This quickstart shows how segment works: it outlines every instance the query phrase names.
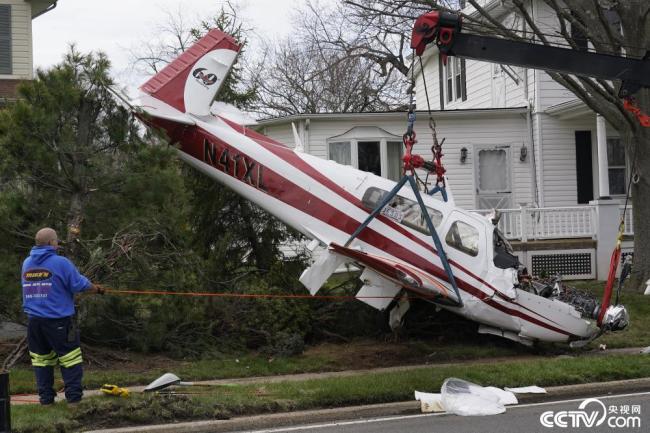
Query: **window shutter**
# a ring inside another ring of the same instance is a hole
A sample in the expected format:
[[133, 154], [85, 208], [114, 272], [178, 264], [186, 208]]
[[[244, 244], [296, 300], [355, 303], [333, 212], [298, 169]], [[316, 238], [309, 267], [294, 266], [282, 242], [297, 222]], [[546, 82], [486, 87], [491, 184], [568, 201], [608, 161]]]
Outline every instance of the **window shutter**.
[[[444, 110], [445, 109], [444, 102], [445, 79], [444, 75], [442, 58], [440, 54], [438, 57], [439, 65], [438, 64], [439, 75], [439, 92], [440, 106], [440, 110]], [[424, 71], [422, 71], [423, 76], [424, 75]]]
[[466, 74], [466, 61], [463, 57], [461, 60], [461, 75], [462, 101], [466, 101], [467, 99], [467, 95]]
[[0, 5], [0, 74], [8, 75], [12, 74], [12, 33], [11, 10], [11, 5]]

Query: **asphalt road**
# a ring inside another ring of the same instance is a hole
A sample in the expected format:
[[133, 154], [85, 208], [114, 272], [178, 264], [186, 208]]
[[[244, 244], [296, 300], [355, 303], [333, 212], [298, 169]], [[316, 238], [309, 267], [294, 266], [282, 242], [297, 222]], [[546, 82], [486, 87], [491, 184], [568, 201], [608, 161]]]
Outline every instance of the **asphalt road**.
[[[586, 432], [591, 433], [614, 432], [629, 433], [650, 431], [650, 392], [597, 398], [600, 402], [592, 401], [587, 403], [583, 411], [578, 408], [586, 398], [508, 407], [506, 413], [494, 416], [472, 417], [463, 417], [445, 414], [428, 414], [367, 419], [332, 423], [307, 425], [254, 431], [254, 433], [479, 433], [567, 433]], [[541, 417], [553, 427], [546, 427], [542, 425]], [[556, 423], [566, 423], [566, 427], [559, 427]], [[611, 410], [616, 407], [616, 414]], [[576, 422], [579, 427], [572, 427]]]

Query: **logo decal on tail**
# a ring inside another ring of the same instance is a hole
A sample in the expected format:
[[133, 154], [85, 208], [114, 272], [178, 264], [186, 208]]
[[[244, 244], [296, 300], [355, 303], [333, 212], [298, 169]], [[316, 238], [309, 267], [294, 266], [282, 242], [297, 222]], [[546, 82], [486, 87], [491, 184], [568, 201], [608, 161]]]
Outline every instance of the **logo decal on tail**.
[[202, 83], [206, 88], [214, 84], [218, 81], [218, 77], [212, 73], [206, 73], [207, 69], [205, 68], [196, 68], [192, 73], [193, 77], [195, 77], [199, 83]]

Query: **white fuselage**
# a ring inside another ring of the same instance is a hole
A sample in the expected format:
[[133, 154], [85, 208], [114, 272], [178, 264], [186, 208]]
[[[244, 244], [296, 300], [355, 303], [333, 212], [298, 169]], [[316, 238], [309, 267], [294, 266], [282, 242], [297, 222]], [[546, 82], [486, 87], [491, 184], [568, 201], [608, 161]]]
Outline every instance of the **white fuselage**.
[[[170, 121], [153, 119], [150, 123], [165, 129], [173, 141], [180, 143], [180, 155], [185, 162], [250, 200], [309, 238], [318, 240], [327, 245], [333, 244], [344, 245], [354, 231], [368, 216], [372, 209], [362, 203], [365, 192], [372, 187], [390, 191], [397, 183], [378, 176], [290, 149], [251, 130], [219, 117], [194, 118], [195, 126], [177, 125]], [[442, 307], [482, 324], [482, 332], [497, 334], [522, 342], [537, 340], [560, 341], [588, 339], [598, 331], [594, 323], [581, 317], [579, 312], [566, 303], [541, 297], [515, 288], [517, 274], [515, 269], [500, 269], [493, 264], [493, 224], [486, 218], [424, 194], [425, 205], [440, 213], [436, 228], [447, 255], [463, 301], [463, 307]], [[433, 279], [451, 291], [451, 286], [442, 269], [442, 263], [434, 249], [431, 236], [381, 214], [371, 222], [350, 246], [394, 263], [404, 263]], [[474, 255], [448, 245], [444, 239], [451, 226], [459, 221], [473, 227], [479, 234], [473, 241], [477, 251]], [[416, 199], [410, 188], [403, 188], [399, 195], [407, 199]]]

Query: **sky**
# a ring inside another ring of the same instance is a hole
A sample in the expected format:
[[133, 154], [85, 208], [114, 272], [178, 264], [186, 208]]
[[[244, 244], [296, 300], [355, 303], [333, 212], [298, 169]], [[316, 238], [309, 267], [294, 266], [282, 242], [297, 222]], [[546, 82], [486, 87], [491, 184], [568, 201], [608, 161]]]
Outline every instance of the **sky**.
[[[143, 42], [156, 37], [157, 28], [165, 23], [167, 14], [177, 14], [180, 10], [190, 23], [213, 15], [220, 10], [221, 0], [59, 0], [57, 8], [33, 20], [33, 33], [34, 63], [35, 67], [46, 68], [60, 62], [71, 43], [75, 43], [81, 52], [102, 50], [107, 54], [113, 65], [112, 74], [119, 84], [132, 90], [139, 86], [146, 78], [132, 69], [131, 52], [136, 50]], [[255, 39], [263, 37], [272, 40], [282, 38], [290, 32], [292, 25], [291, 15], [305, 0], [235, 0], [245, 27], [252, 29], [254, 33], [251, 43], [256, 43]]]

